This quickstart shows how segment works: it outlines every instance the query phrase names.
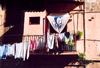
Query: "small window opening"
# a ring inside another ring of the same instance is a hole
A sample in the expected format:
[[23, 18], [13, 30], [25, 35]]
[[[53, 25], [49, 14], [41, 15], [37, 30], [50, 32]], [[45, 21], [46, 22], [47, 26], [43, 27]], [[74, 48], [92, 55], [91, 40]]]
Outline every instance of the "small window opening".
[[30, 26], [32, 24], [40, 24], [40, 17], [29, 17], [29, 22]]

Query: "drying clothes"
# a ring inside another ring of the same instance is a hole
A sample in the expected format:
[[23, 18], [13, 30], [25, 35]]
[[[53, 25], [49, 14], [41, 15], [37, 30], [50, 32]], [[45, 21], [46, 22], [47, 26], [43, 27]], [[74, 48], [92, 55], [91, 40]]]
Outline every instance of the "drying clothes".
[[59, 33], [61, 33], [61, 32], [64, 28], [68, 21], [70, 17], [68, 13], [64, 14], [60, 15], [62, 14], [58, 15], [60, 14], [52, 14], [48, 16], [47, 17], [50, 23], [55, 30]]
[[40, 47], [40, 38], [38, 39], [36, 39], [36, 45], [37, 43], [36, 49], [39, 49]]
[[55, 45], [58, 49], [58, 38], [56, 33], [55, 36]]
[[45, 47], [45, 36], [43, 36], [40, 40], [40, 47]]
[[24, 44], [24, 50], [23, 57], [23, 61], [25, 61], [26, 53], [27, 51], [27, 60], [29, 57], [29, 41], [25, 42], [23, 42]]
[[18, 58], [23, 58], [23, 43], [22, 42], [20, 43], [16, 43], [15, 47], [16, 45], [16, 48], [15, 59]]
[[73, 36], [70, 32], [69, 43], [69, 45], [72, 45]]
[[35, 50], [36, 50], [36, 40], [34, 39], [35, 40], [31, 40], [30, 45], [30, 51]]
[[58, 35], [58, 40], [60, 41], [64, 41], [64, 38], [65, 34], [63, 33], [59, 34]]
[[65, 44], [68, 44], [69, 40], [70, 39], [65, 36]]
[[14, 56], [15, 52], [15, 44], [11, 44], [13, 45], [8, 45], [8, 49], [7, 54], [8, 56], [12, 55], [10, 56]]
[[36, 41], [37, 45], [37, 49], [40, 49], [45, 47], [45, 36], [44, 36], [40, 38]]
[[49, 35], [49, 33], [47, 33], [47, 48], [49, 49], [53, 49], [54, 43], [55, 34]]
[[8, 45], [0, 45], [0, 59], [6, 59], [8, 49]]

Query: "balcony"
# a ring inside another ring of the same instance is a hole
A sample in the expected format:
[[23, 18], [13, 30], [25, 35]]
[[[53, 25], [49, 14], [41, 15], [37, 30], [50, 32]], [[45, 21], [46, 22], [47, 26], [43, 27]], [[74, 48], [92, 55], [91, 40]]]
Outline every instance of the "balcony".
[[[33, 55], [78, 55], [76, 48], [76, 47], [75, 43], [74, 46], [66, 45], [65, 44], [62, 48], [63, 52], [59, 53], [54, 51], [46, 52], [45, 53], [45, 48], [41, 49], [43, 50], [38, 50], [30, 51], [30, 54]], [[23, 35], [23, 40], [21, 41], [27, 41], [35, 39], [38, 39], [44, 36], [42, 35], [25, 35], [24, 37]], [[45, 41], [46, 43], [46, 40]]]

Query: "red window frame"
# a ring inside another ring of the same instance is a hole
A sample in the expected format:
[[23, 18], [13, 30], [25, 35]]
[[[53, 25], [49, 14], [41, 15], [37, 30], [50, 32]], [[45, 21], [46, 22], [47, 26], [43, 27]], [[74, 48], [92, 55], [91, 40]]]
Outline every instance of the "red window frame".
[[[29, 17], [29, 25], [40, 25], [40, 21], [39, 19], [39, 23], [31, 23], [30, 20], [31, 17]], [[40, 17], [39, 18], [40, 20]]]

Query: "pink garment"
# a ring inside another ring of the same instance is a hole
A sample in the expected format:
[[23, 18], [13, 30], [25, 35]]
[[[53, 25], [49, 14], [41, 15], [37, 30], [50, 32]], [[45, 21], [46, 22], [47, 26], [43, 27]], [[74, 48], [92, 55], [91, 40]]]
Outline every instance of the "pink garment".
[[31, 52], [32, 50], [36, 50], [36, 40], [34, 39], [35, 40], [31, 40], [30, 48]]

